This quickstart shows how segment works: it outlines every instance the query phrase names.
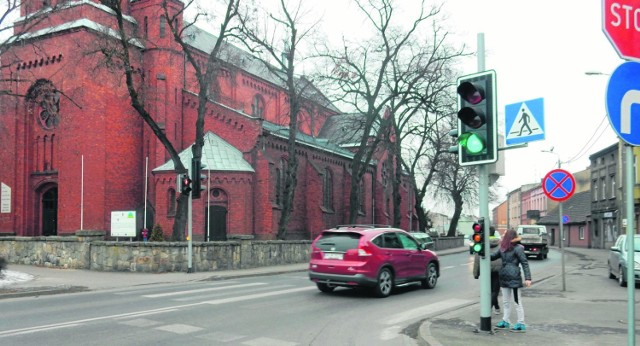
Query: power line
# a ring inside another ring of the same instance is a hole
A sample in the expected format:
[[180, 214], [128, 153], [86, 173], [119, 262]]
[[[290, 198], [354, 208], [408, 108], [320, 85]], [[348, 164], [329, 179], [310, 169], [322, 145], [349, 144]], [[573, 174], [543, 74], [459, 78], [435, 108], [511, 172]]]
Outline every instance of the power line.
[[[565, 162], [566, 163], [570, 163], [575, 161], [579, 159], [585, 155], [595, 144], [604, 133], [607, 127], [602, 127], [607, 117], [605, 114], [600, 124], [596, 128], [594, 132], [589, 139], [585, 144], [578, 152], [575, 156]], [[594, 139], [596, 134], [600, 129], [600, 133], [595, 140]], [[590, 144], [588, 143], [593, 140], [593, 142]]]

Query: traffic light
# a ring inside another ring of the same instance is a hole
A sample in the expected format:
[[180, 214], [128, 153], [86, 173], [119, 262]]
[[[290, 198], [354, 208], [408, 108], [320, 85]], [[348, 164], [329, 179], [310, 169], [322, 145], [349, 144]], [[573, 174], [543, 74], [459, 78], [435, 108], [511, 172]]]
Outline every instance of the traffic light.
[[496, 75], [493, 69], [459, 78], [457, 87], [458, 101], [458, 145], [459, 165], [466, 166], [493, 163], [498, 160], [497, 151], [498, 147], [497, 138], [497, 125]]
[[202, 180], [206, 179], [206, 176], [201, 173], [202, 168], [204, 168], [207, 166], [202, 164], [200, 158], [192, 158], [192, 164], [191, 171], [193, 183], [193, 188], [192, 199], [199, 199], [201, 196], [201, 191], [205, 189], [202, 186]]
[[473, 231], [472, 239], [473, 243], [472, 247], [473, 251], [481, 256], [485, 256], [484, 245], [484, 218], [477, 221], [479, 222], [474, 223], [472, 227]]
[[188, 196], [189, 194], [192, 190], [191, 183], [192, 181], [187, 174], [184, 174], [181, 178], [181, 193]]

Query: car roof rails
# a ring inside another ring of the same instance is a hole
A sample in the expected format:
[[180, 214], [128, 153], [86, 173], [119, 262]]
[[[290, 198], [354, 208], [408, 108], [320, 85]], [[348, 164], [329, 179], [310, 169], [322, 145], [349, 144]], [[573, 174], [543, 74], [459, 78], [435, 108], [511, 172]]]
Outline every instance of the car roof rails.
[[339, 225], [335, 227], [336, 229], [349, 228], [371, 228], [369, 229], [378, 228], [391, 228], [391, 226], [390, 225], [372, 224], [347, 224], [343, 225]]

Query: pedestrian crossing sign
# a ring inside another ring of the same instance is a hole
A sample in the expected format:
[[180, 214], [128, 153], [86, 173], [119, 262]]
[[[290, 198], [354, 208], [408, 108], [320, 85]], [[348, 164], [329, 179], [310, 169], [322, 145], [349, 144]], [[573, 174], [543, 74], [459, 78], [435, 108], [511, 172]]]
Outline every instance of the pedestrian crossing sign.
[[522, 102], [506, 105], [505, 110], [505, 131], [506, 129], [505, 140], [507, 146], [541, 140], [545, 140], [544, 117], [544, 104], [543, 97]]

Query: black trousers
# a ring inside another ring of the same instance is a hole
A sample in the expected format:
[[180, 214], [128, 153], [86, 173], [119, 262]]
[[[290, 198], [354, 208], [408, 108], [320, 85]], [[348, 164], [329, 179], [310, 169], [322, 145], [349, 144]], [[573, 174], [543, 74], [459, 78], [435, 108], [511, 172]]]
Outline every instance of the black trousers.
[[500, 307], [498, 303], [498, 296], [500, 291], [499, 274], [498, 272], [491, 272], [491, 302], [492, 306], [496, 309], [500, 309]]

